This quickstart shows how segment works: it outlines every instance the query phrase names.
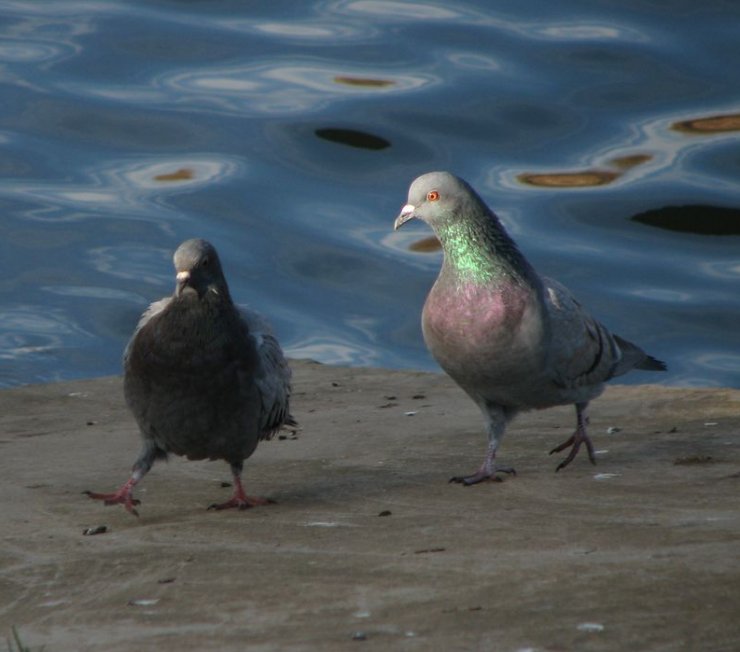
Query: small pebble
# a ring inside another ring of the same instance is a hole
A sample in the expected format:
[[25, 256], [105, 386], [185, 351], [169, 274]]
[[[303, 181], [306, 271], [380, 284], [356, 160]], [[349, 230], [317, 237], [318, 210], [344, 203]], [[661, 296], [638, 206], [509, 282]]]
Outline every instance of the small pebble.
[[408, 411], [403, 414], [406, 416], [413, 416], [418, 413], [415, 411]]
[[392, 512], [389, 510], [383, 510], [377, 515], [380, 517], [384, 517], [392, 515]]
[[103, 525], [97, 525], [99, 526], [90, 527], [83, 529], [83, 535], [88, 536], [102, 534], [107, 532], [107, 526]]
[[591, 632], [600, 632], [604, 630], [604, 626], [599, 623], [595, 623], [586, 622], [580, 623], [577, 627], [578, 631]]
[[442, 547], [436, 547], [432, 548], [415, 550], [413, 554], [421, 554], [434, 553], [446, 551], [446, 548]]
[[152, 606], [158, 603], [160, 601], [157, 599], [136, 599], [128, 601], [128, 606], [141, 606], [143, 607], [148, 606]]
[[607, 428], [607, 434], [613, 434], [621, 431], [621, 428], [612, 426], [612, 427]]
[[352, 634], [352, 640], [361, 641], [363, 641], [367, 639], [367, 635], [363, 632], [361, 631], [357, 631]]

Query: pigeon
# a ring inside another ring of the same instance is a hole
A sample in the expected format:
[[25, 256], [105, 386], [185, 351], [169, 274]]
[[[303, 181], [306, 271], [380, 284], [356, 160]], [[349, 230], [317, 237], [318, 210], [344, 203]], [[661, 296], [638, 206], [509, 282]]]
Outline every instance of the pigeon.
[[269, 438], [282, 427], [292, 427], [297, 425], [289, 410], [291, 372], [279, 344], [266, 321], [257, 313], [237, 308], [231, 298], [216, 249], [204, 239], [191, 239], [182, 243], [175, 252], [176, 284], [174, 294], [151, 304], [143, 314], [124, 353], [124, 391], [126, 402], [138, 424], [143, 444], [128, 481], [113, 493], [84, 492], [91, 498], [104, 501], [106, 505], [121, 504], [131, 513], [138, 516], [133, 490], [158, 459], [166, 459], [170, 453], [196, 460], [221, 459], [229, 463], [233, 477], [234, 494], [228, 501], [209, 507], [218, 510], [230, 508], [244, 509], [273, 502], [268, 499], [245, 494], [241, 479], [244, 460], [251, 456], [260, 440]]
[[471, 475], [455, 476], [449, 481], [466, 485], [498, 479], [497, 472], [516, 474], [513, 468], [496, 466], [495, 457], [507, 424], [520, 412], [567, 404], [576, 406], [576, 427], [571, 437], [551, 450], [551, 454], [571, 448], [556, 470], [566, 468], [585, 444], [590, 461], [595, 464], [594, 449], [586, 430], [588, 419], [585, 412], [590, 401], [602, 393], [606, 381], [635, 369], [657, 371], [666, 369], [666, 365], [612, 332], [592, 317], [562, 284], [537, 274], [491, 210], [468, 183], [448, 172], [432, 172], [418, 177], [410, 186], [407, 200], [393, 226], [396, 230], [414, 217], [427, 223], [440, 241], [444, 257], [439, 275], [428, 295], [422, 313], [422, 331], [426, 345], [441, 367], [476, 403], [484, 417], [488, 446], [482, 465]]

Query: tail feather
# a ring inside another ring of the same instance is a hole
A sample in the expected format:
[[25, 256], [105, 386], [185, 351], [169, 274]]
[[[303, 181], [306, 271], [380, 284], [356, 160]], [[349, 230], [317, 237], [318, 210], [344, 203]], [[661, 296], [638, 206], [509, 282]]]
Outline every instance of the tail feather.
[[665, 362], [655, 358], [645, 353], [645, 359], [639, 364], [635, 368], [644, 370], [657, 371], [667, 371], [667, 365]]
[[666, 363], [653, 357], [646, 353], [636, 345], [614, 334], [614, 338], [622, 353], [622, 358], [618, 365], [613, 375], [617, 376], [627, 372], [632, 369], [637, 369], [653, 371], [664, 371], [668, 369]]

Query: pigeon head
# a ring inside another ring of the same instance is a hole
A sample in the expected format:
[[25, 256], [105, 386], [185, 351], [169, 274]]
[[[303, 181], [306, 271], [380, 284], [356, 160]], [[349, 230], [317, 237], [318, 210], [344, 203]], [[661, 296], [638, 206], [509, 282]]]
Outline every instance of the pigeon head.
[[228, 296], [228, 288], [222, 270], [219, 258], [215, 248], [208, 242], [202, 239], [191, 239], [182, 243], [175, 252], [173, 260], [177, 272], [176, 277], [177, 281], [175, 293], [178, 297], [188, 293], [196, 293], [200, 299], [209, 292], [218, 295]]
[[445, 253], [442, 274], [462, 275], [479, 283], [488, 283], [494, 278], [522, 278], [536, 284], [536, 276], [496, 216], [468, 183], [462, 179], [448, 172], [432, 172], [423, 175], [414, 180], [410, 186], [407, 201], [394, 223], [394, 229], [398, 229], [409, 220], [416, 218], [425, 222], [433, 229]]
[[472, 188], [463, 180], [448, 172], [432, 172], [423, 175], [414, 180], [409, 189], [408, 198], [394, 224], [396, 230], [408, 221], [414, 218], [424, 221], [437, 231], [439, 227], [461, 219], [468, 215], [488, 214], [488, 209]]

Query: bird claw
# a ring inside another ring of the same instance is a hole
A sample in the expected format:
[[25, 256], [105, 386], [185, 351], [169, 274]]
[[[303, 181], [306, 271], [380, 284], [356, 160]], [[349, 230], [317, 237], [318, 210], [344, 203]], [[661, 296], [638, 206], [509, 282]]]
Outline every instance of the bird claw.
[[591, 464], [596, 465], [596, 461], [593, 444], [587, 434], [581, 430], [576, 430], [572, 436], [568, 439], [552, 449], [549, 454], [551, 455], [557, 452], [561, 452], [570, 446], [571, 448], [566, 458], [560, 462], [556, 468], [556, 472], [564, 468], [571, 463], [579, 451], [582, 444], [586, 445], [588, 456]]
[[96, 500], [102, 500], [105, 506], [119, 504], [123, 505], [126, 510], [135, 516], [140, 516], [134, 506], [141, 504], [140, 500], [133, 498], [130, 490], [123, 489], [113, 493], [100, 493], [89, 491], [82, 492], [90, 498]]
[[516, 476], [516, 472], [514, 468], [510, 467], [497, 467], [490, 471], [486, 469], [480, 469], [474, 474], [467, 476], [453, 476], [448, 482], [453, 483], [461, 484], [464, 486], [469, 486], [487, 481], [492, 482], [503, 482], [502, 478], [496, 476], [496, 473], [507, 473]]

